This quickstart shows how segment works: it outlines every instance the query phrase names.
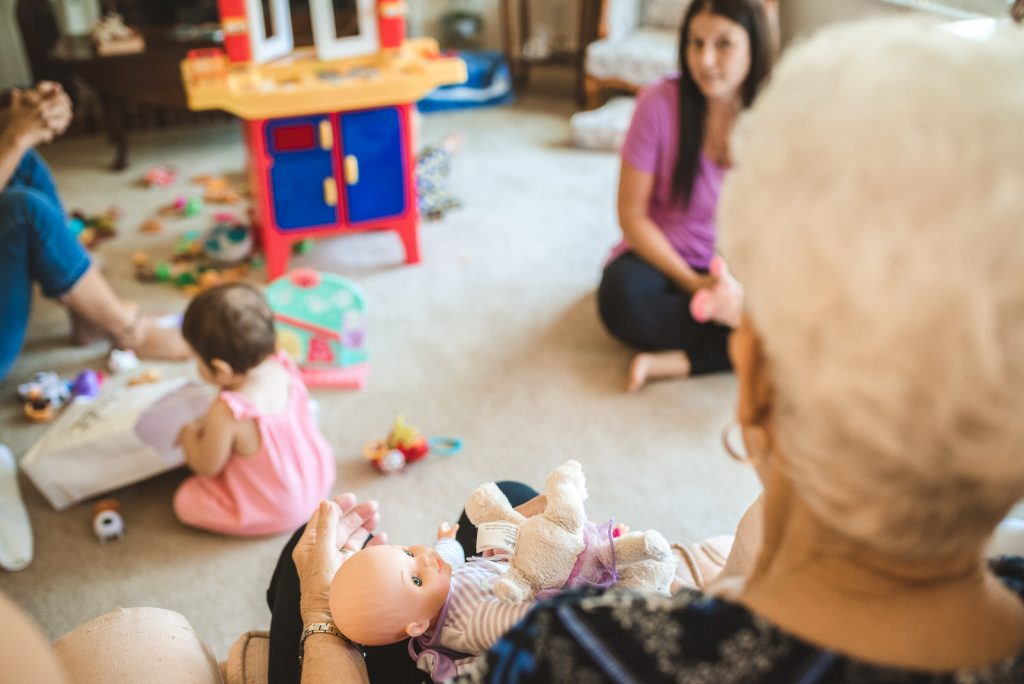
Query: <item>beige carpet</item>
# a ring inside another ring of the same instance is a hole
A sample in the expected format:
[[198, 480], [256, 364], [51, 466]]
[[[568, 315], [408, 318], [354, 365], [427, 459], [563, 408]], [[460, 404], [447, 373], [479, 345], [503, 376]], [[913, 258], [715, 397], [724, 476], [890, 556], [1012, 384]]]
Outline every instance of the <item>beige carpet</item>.
[[[362, 392], [317, 391], [325, 433], [339, 461], [338, 489], [381, 500], [384, 525], [397, 542], [429, 541], [438, 522], [456, 515], [472, 487], [486, 480], [512, 478], [539, 484], [546, 472], [569, 456], [583, 461], [590, 491], [589, 510], [594, 519], [612, 516], [637, 528], [656, 527], [672, 540], [687, 541], [730, 530], [758, 489], [752, 474], [725, 456], [717, 437], [730, 412], [735, 380], [728, 375], [654, 385], [632, 397], [622, 391], [629, 351], [608, 337], [596, 317], [594, 291], [602, 263], [617, 234], [614, 205], [616, 156], [568, 148], [570, 103], [564, 94], [537, 92], [511, 107], [425, 117], [422, 137], [429, 143], [454, 130], [464, 131], [468, 145], [455, 164], [453, 185], [467, 206], [441, 222], [422, 226], [422, 264], [404, 267], [398, 239], [392, 233], [321, 240], [311, 254], [294, 262], [340, 273], [360, 283], [368, 297], [373, 370], [368, 387]], [[101, 545], [92, 534], [90, 502], [60, 513], [53, 511], [26, 479], [21, 482], [34, 529], [35, 562], [22, 573], [0, 573], [0, 588], [30, 612], [53, 638], [114, 606], [155, 605], [183, 612], [221, 659], [238, 633], [270, 624], [263, 593], [285, 537], [254, 540], [222, 538], [182, 527], [172, 516], [170, 499], [183, 470], [118, 491], [128, 533], [122, 541]], [[169, 254], [178, 232], [210, 224], [209, 216], [170, 225], [164, 234], [144, 235], [136, 227], [161, 205], [196, 185], [146, 190], [134, 184], [141, 172], [154, 163], [174, 163], [186, 179], [197, 173], [237, 173], [243, 170], [243, 148], [235, 125], [134, 135], [132, 169], [118, 175], [105, 170], [112, 150], [101, 138], [64, 140], [44, 149], [69, 207], [98, 211], [115, 202], [124, 209], [121, 234], [101, 247], [106, 273], [123, 294], [155, 310], [181, 311], [187, 300], [170, 286], [137, 284], [131, 277], [130, 254], [140, 248], [158, 258]], [[35, 370], [52, 369], [67, 375], [104, 363], [106, 347], [69, 348], [65, 312], [51, 302], [38, 300], [23, 356], [0, 388], [0, 439], [20, 457], [45, 429], [22, 418], [14, 396], [16, 386]], [[460, 436], [466, 447], [454, 458], [431, 457], [398, 476], [379, 476], [359, 455], [363, 442], [384, 436], [397, 412], [428, 435]], [[165, 372], [188, 372], [188, 368], [164, 366]]]

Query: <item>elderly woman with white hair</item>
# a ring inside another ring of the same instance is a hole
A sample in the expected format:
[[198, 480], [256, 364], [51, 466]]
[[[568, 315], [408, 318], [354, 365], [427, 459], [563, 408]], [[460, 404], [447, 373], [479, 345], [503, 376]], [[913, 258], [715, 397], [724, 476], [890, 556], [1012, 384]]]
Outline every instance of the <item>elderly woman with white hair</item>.
[[[618, 592], [566, 593], [536, 608], [490, 651], [472, 681], [774, 682], [1024, 682], [1024, 558], [985, 559], [984, 549], [998, 523], [1024, 495], [1024, 291], [1019, 275], [1024, 259], [1024, 32], [1012, 26], [983, 41], [972, 41], [935, 26], [897, 21], [831, 29], [790, 52], [740, 128], [733, 172], [726, 181], [719, 215], [725, 254], [746, 286], [746, 312], [729, 345], [738, 381], [737, 434], [725, 440], [729, 451], [754, 467], [764, 485], [762, 539], [756, 558], [741, 580], [713, 584], [710, 597], [684, 591], [671, 598]], [[295, 554], [304, 602], [316, 603], [324, 554], [307, 543]], [[303, 672], [303, 682], [330, 681], [328, 663], [351, 648], [326, 635], [312, 642], [317, 665]], [[334, 540], [332, 525], [321, 522], [318, 539]]]

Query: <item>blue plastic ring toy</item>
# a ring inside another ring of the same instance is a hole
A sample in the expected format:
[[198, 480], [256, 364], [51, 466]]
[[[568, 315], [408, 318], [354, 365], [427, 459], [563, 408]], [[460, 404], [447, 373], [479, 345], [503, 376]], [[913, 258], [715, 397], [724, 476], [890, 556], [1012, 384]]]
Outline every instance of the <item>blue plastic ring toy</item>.
[[430, 452], [439, 456], [450, 456], [454, 455], [460, 451], [462, 447], [462, 440], [458, 438], [446, 437], [431, 437], [428, 441]]

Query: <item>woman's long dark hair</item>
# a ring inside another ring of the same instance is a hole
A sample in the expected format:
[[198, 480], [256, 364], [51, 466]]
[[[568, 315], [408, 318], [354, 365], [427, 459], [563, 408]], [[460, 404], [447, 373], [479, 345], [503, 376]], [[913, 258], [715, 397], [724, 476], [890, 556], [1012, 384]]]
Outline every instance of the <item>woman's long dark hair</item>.
[[750, 68], [741, 90], [744, 109], [751, 105], [759, 89], [771, 71], [771, 56], [766, 18], [762, 0], [694, 0], [687, 11], [680, 30], [679, 61], [680, 70], [679, 89], [678, 152], [673, 184], [674, 194], [689, 204], [700, 165], [700, 158], [705, 136], [707, 101], [694, 79], [687, 62], [688, 38], [691, 24], [695, 16], [706, 11], [730, 19], [743, 27], [749, 37], [751, 61]]

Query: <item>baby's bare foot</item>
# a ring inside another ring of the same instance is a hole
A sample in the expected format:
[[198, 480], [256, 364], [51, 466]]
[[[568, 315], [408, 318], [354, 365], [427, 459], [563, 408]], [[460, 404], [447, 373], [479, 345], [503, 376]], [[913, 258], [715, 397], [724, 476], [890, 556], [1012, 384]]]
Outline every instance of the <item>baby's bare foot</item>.
[[691, 371], [691, 365], [688, 356], [683, 351], [667, 351], [663, 352], [642, 352], [635, 355], [631, 361], [627, 381], [627, 391], [633, 393], [640, 390], [649, 380], [688, 377]]

